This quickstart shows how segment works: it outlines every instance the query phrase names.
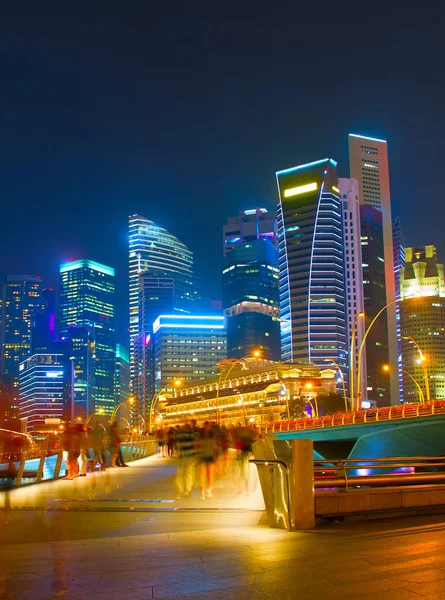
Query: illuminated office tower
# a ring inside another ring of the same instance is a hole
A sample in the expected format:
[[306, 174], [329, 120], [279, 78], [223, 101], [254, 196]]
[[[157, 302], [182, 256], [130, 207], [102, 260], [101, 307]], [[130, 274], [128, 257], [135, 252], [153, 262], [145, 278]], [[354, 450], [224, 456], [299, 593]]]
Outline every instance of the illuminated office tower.
[[426, 399], [445, 399], [445, 292], [444, 265], [437, 262], [436, 247], [430, 246], [408, 247], [405, 251], [405, 265], [400, 272], [400, 285], [401, 293], [400, 316], [402, 343], [402, 368], [415, 379], [422, 391], [421, 395], [417, 386], [407, 374], [403, 372], [404, 403]]
[[227, 340], [228, 356], [240, 358], [258, 349], [265, 359], [279, 361], [281, 357], [279, 309], [279, 267], [277, 243], [277, 226], [275, 213], [269, 213], [264, 209], [259, 208], [240, 212], [239, 217], [230, 218], [223, 229], [224, 251], [224, 260], [222, 276], [223, 306], [227, 327]]
[[115, 401], [116, 405], [127, 400], [130, 394], [130, 382], [129, 359], [129, 354], [127, 349], [120, 344], [116, 344], [116, 353], [115, 376]]
[[[361, 238], [360, 207], [358, 191], [358, 184], [355, 179], [339, 178], [338, 183], [342, 205], [343, 217], [344, 237], [345, 282], [347, 326], [347, 344], [349, 355], [350, 372], [354, 373], [354, 387], [350, 389], [355, 399], [357, 390], [357, 364], [359, 349], [365, 333], [365, 321], [364, 316], [359, 316], [365, 312], [364, 301]], [[367, 384], [366, 367], [366, 349], [362, 352], [361, 369], [361, 382], [360, 386], [362, 396], [366, 397]], [[350, 346], [354, 338], [354, 349]], [[353, 336], [353, 327], [355, 331]]]
[[[382, 212], [377, 209], [363, 204], [360, 208], [361, 226], [361, 239], [363, 282], [364, 306], [367, 327], [385, 305], [386, 301], [385, 284], [384, 241]], [[382, 371], [382, 367], [389, 362], [388, 335], [388, 324], [386, 318], [378, 318], [370, 330], [366, 340], [367, 378], [367, 388], [363, 387], [363, 398], [375, 401], [380, 406], [390, 404], [390, 382], [388, 374]], [[393, 369], [397, 372], [397, 362]]]
[[399, 400], [399, 391], [397, 365], [397, 343], [396, 308], [395, 304], [396, 294], [395, 287], [393, 233], [391, 210], [390, 187], [387, 145], [386, 141], [349, 133], [350, 176], [358, 181], [360, 202], [382, 212], [385, 278], [385, 296], [386, 304], [392, 303], [386, 310], [386, 316], [388, 333], [389, 361], [393, 368], [390, 377], [390, 398], [392, 404], [397, 404]]
[[175, 386], [175, 381], [198, 381], [217, 376], [217, 364], [227, 356], [226, 335], [223, 316], [202, 316], [160, 315], [153, 324], [153, 340], [155, 359], [155, 385], [157, 393], [162, 390], [173, 391]]
[[[405, 242], [403, 232], [401, 225], [400, 218], [396, 217], [393, 223], [394, 264], [395, 274], [396, 298], [401, 298], [400, 287], [400, 271], [405, 265]], [[403, 391], [402, 355], [401, 325], [400, 327], [400, 301], [396, 305], [396, 321], [398, 350], [398, 366], [399, 388], [399, 398], [400, 402], [404, 402]]]
[[19, 386], [20, 396], [20, 402], [19, 407], [20, 419], [25, 421], [27, 431], [32, 432], [41, 427], [49, 420], [55, 420], [55, 427], [58, 427], [57, 420], [61, 420], [65, 417], [64, 402], [64, 357], [60, 354], [34, 354], [20, 364]]
[[90, 260], [80, 260], [60, 265], [60, 292], [59, 315], [60, 331], [63, 338], [69, 341], [71, 357], [74, 370], [74, 415], [85, 416], [101, 408], [107, 414], [111, 414], [115, 405], [114, 379], [115, 375], [115, 327], [114, 323], [115, 295], [114, 269]]
[[[184, 314], [191, 312], [197, 294], [193, 273], [193, 253], [177, 238], [166, 230], [140, 215], [132, 215], [129, 219], [129, 321], [130, 343], [130, 377], [132, 390], [137, 396], [139, 412], [146, 415], [153, 387], [152, 378], [147, 384], [147, 378], [153, 377], [151, 349], [146, 349], [152, 332], [152, 324], [156, 317], [170, 312], [174, 293], [175, 310]], [[166, 300], [167, 306], [162, 308], [162, 297]], [[164, 284], [170, 287], [170, 293], [163, 288]], [[150, 302], [156, 310], [150, 308]]]
[[45, 288], [41, 290], [41, 301], [39, 309], [33, 316], [32, 325], [32, 354], [41, 353], [52, 353], [54, 350], [55, 336], [55, 307], [56, 303], [55, 294], [55, 290], [51, 288]]
[[19, 364], [30, 356], [32, 351], [32, 329], [33, 319], [40, 309], [42, 284], [40, 277], [31, 275], [11, 275], [6, 277], [1, 286], [0, 344], [1, 348], [0, 357], [0, 379], [9, 391], [11, 400], [10, 411], [10, 416], [14, 421], [18, 416], [19, 386]]
[[248, 241], [265, 238], [271, 240], [276, 246], [278, 237], [276, 213], [267, 211], [265, 208], [256, 208], [244, 211], [241, 211], [237, 217], [230, 217], [227, 222], [223, 227], [223, 248], [224, 256], [234, 248]]
[[304, 361], [326, 366], [326, 360], [333, 359], [340, 365], [346, 378], [347, 354], [342, 204], [339, 193], [336, 163], [331, 158], [277, 172], [277, 178], [280, 200], [278, 211], [278, 220], [280, 309], [282, 350], [282, 360], [289, 362]]

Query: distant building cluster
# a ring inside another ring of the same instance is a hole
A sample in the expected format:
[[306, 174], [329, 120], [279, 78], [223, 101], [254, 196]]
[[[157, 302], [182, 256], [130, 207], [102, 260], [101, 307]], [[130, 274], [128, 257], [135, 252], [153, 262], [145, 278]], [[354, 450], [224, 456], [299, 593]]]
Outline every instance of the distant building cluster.
[[[222, 371], [255, 355], [269, 365], [242, 385], [258, 386], [242, 393], [225, 383], [223, 395], [233, 399], [239, 393], [253, 394], [251, 413], [266, 418], [267, 402], [276, 402], [267, 379], [275, 364], [285, 373], [311, 372], [313, 378], [325, 381], [331, 377], [352, 408], [445, 398], [445, 293], [444, 266], [437, 260], [435, 246], [406, 247], [399, 218], [392, 219], [387, 141], [349, 134], [349, 177], [339, 177], [337, 161], [327, 158], [277, 171], [278, 199], [276, 212], [253, 206], [228, 219], [222, 226], [222, 303], [208, 300], [201, 289], [192, 251], [174, 235], [142, 215], [129, 216], [129, 282], [128, 344], [116, 343], [115, 272], [112, 267], [87, 259], [61, 264], [57, 294], [34, 275], [6, 275], [0, 287], [0, 427], [39, 433], [56, 423], [100, 413], [111, 417], [118, 406], [132, 399], [132, 409], [145, 423], [160, 396], [175, 397], [180, 404], [192, 402], [206, 413], [206, 398], [217, 406], [219, 401], [216, 385]], [[178, 412], [173, 401], [166, 412], [171, 419]], [[293, 401], [301, 386], [295, 378]]]

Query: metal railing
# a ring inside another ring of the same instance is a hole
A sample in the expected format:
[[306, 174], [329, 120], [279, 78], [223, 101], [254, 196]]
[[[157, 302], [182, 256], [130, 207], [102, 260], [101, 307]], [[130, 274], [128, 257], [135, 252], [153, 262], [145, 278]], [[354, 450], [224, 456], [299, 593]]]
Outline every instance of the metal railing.
[[[396, 457], [394, 458], [368, 459], [355, 459], [314, 461], [314, 485], [315, 489], [339, 488], [347, 492], [351, 488], [399, 486], [445, 483], [445, 457]], [[408, 469], [414, 469], [412, 473], [400, 472], [400, 469]], [[376, 473], [376, 471], [386, 471], [383, 473]], [[363, 474], [351, 474], [359, 472]]]
[[292, 527], [291, 518], [291, 505], [290, 496], [289, 473], [289, 467], [284, 461], [273, 459], [274, 460], [251, 459], [250, 458], [249, 462], [258, 466], [266, 467], [270, 466], [274, 467], [278, 467], [283, 474], [286, 486], [286, 501], [287, 505], [286, 509], [287, 517], [286, 529], [290, 532]]
[[431, 416], [445, 414], [445, 400], [436, 400], [426, 404], [407, 404], [396, 406], [392, 406], [345, 413], [337, 413], [330, 415], [317, 418], [306, 418], [287, 421], [279, 421], [266, 425], [261, 428], [262, 433], [270, 433], [311, 430], [335, 427], [396, 420]]
[[[43, 446], [37, 456], [34, 448], [30, 451], [0, 453], [0, 482], [15, 488], [24, 484], [37, 483], [44, 481], [56, 480], [60, 477], [63, 464], [63, 452], [61, 448], [56, 452], [49, 451]], [[129, 436], [121, 445], [125, 462], [131, 462], [148, 456], [156, 452], [157, 442], [147, 436], [138, 436], [137, 438]]]

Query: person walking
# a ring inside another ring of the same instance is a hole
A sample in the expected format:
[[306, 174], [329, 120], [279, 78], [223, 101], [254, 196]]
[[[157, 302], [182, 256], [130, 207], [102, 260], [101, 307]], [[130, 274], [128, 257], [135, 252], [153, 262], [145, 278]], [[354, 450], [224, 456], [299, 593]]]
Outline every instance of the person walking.
[[215, 462], [215, 442], [212, 428], [209, 421], [205, 421], [204, 425], [200, 432], [199, 447], [200, 477], [200, 481], [201, 499], [210, 498], [213, 494], [213, 490]]
[[80, 453], [80, 465], [79, 476], [86, 476], [87, 463], [89, 459], [88, 434], [86, 429], [83, 423], [77, 423], [77, 432], [79, 437]]
[[67, 428], [65, 433], [64, 448], [67, 452], [67, 461], [68, 473], [64, 480], [71, 480], [79, 476], [79, 466], [78, 461], [81, 449], [79, 432], [77, 427], [77, 423], [70, 423]]
[[177, 498], [190, 495], [194, 486], [195, 472], [195, 447], [193, 431], [190, 423], [187, 423], [176, 431], [176, 441], [178, 456], [178, 468], [176, 474], [175, 481], [177, 492]]
[[110, 467], [117, 467], [116, 462], [118, 457], [120, 441], [118, 424], [115, 420], [111, 425], [109, 431], [109, 441], [110, 463]]
[[176, 442], [176, 430], [172, 427], [170, 427], [167, 433], [167, 446], [168, 456], [169, 458], [173, 458], [174, 451]]
[[102, 424], [98, 423], [95, 427], [92, 433], [92, 439], [93, 449], [95, 464], [100, 466], [100, 470], [105, 470], [106, 461], [105, 442], [105, 429]]

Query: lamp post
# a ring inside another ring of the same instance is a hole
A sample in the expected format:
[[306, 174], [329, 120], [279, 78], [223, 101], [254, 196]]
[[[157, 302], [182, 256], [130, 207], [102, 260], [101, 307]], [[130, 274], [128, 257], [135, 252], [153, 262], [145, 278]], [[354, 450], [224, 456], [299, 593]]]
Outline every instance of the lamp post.
[[431, 403], [429, 380], [427, 367], [426, 362], [426, 358], [421, 349], [418, 343], [409, 335], [405, 335], [401, 338], [409, 341], [414, 344], [417, 349], [419, 353], [419, 363], [423, 369], [424, 385], [425, 385], [426, 399], [427, 403]]
[[[316, 397], [314, 396], [308, 398], [308, 402], [315, 413], [316, 418], [318, 418], [319, 414], [318, 402]], [[310, 390], [311, 390], [313, 386], [312, 383], [309, 382], [305, 384], [305, 389]], [[314, 405], [312, 404], [311, 399], [314, 401]]]
[[152, 398], [150, 403], [149, 420], [149, 435], [152, 431], [153, 422], [154, 410], [156, 405], [159, 400], [159, 398], [162, 394], [162, 392], [166, 392], [168, 390], [164, 387], [163, 387], [158, 391], [160, 392], [155, 393]]
[[358, 357], [357, 374], [357, 395], [356, 410], [359, 410], [359, 402], [361, 395], [361, 365], [362, 355], [366, 340], [368, 335], [374, 324], [380, 315], [390, 306], [397, 303], [399, 301], [399, 297], [384, 306], [376, 315], [372, 320], [365, 333], [359, 349]]
[[[422, 390], [421, 387], [417, 381], [410, 373], [403, 369], [401, 369], [401, 372], [407, 375], [414, 383], [418, 389], [419, 393], [419, 397], [420, 403], [424, 403], [425, 401], [424, 395]], [[388, 372], [392, 370], [390, 366], [391, 365], [384, 365], [383, 368], [384, 371]]]
[[252, 354], [246, 355], [236, 360], [230, 365], [229, 369], [225, 372], [222, 371], [219, 376], [217, 385], [216, 404], [216, 421], [219, 425], [219, 395], [221, 380], [224, 374], [224, 384], [231, 372], [235, 366], [248, 358], [258, 358], [261, 356], [261, 352], [259, 350], [255, 350]]
[[345, 385], [343, 372], [338, 364], [334, 359], [328, 358], [323, 361], [325, 362], [330, 362], [334, 364], [337, 368], [338, 372], [339, 371], [342, 383], [344, 401], [345, 405], [345, 411], [348, 412], [348, 405], [346, 389]]
[[350, 380], [349, 382], [350, 386], [350, 400], [351, 410], [353, 409], [355, 401], [354, 393], [356, 368], [356, 363], [355, 340], [355, 330], [356, 332], [358, 318], [365, 318], [365, 313], [363, 312], [355, 313], [351, 335], [350, 360], [350, 366], [349, 370]]

